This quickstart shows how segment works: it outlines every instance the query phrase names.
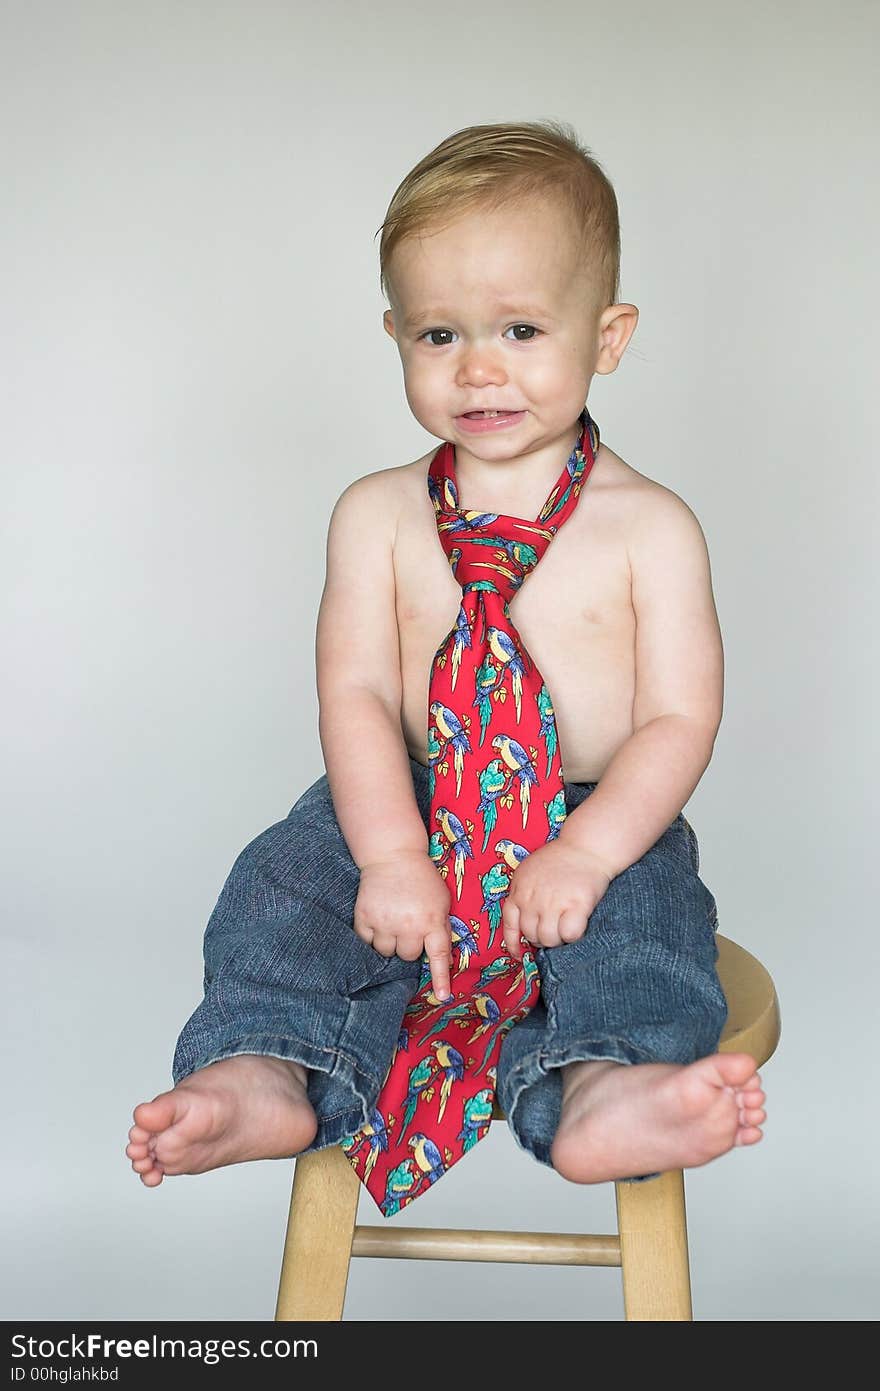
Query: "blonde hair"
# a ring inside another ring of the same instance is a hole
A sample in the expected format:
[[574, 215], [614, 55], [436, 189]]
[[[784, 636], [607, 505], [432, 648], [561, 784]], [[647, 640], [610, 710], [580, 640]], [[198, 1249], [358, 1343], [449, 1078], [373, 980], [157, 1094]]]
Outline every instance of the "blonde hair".
[[476, 209], [491, 211], [534, 197], [555, 199], [569, 214], [580, 243], [580, 256], [601, 307], [619, 301], [620, 243], [618, 206], [612, 184], [588, 149], [580, 145], [574, 128], [565, 122], [547, 120], [520, 124], [503, 123], [469, 126], [447, 137], [418, 162], [397, 187], [380, 228], [380, 288], [387, 298], [390, 264], [396, 247], [407, 237], [429, 229], [435, 230]]

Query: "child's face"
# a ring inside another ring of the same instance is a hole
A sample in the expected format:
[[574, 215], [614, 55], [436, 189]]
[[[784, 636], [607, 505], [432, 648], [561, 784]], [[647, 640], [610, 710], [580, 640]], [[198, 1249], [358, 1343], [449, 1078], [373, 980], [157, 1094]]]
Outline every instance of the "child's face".
[[[486, 460], [507, 459], [551, 445], [565, 436], [569, 445], [572, 428], [584, 406], [601, 349], [600, 316], [605, 306], [595, 304], [595, 291], [578, 259], [575, 239], [566, 213], [554, 204], [536, 200], [493, 212], [473, 212], [444, 229], [405, 239], [395, 250], [388, 276], [391, 309], [384, 314], [385, 329], [395, 338], [403, 365], [406, 397], [415, 417], [428, 432]], [[462, 415], [482, 408], [519, 412], [509, 423], [477, 432]]]

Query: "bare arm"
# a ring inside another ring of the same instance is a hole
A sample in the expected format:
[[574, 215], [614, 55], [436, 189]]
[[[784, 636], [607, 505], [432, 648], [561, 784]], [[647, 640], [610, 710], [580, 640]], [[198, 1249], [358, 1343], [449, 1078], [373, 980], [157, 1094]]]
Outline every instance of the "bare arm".
[[591, 855], [614, 878], [652, 846], [685, 805], [709, 763], [723, 708], [723, 647], [712, 590], [709, 559], [703, 532], [695, 515], [677, 495], [665, 488], [646, 503], [634, 528], [629, 550], [636, 625], [636, 687], [633, 711], [633, 733], [614, 754], [593, 794], [567, 817], [559, 838]]
[[352, 856], [360, 867], [397, 849], [427, 851], [427, 836], [415, 798], [400, 716], [402, 694], [392, 557], [395, 511], [389, 475], [370, 475], [351, 484], [337, 500], [328, 529], [326, 579], [317, 619], [316, 662], [319, 708], [319, 734], [335, 812]]
[[393, 564], [395, 518], [394, 471], [358, 478], [341, 494], [333, 510], [328, 533], [326, 579], [318, 614], [316, 648], [320, 740], [336, 818], [361, 875], [354, 925], [356, 933], [381, 953], [415, 961], [424, 949], [429, 955], [435, 992], [443, 999], [449, 990], [449, 892], [428, 854], [428, 835], [417, 804], [401, 721], [402, 690]]
[[400, 720], [371, 689], [353, 689], [332, 695], [324, 704], [318, 727], [337, 819], [355, 862], [361, 869], [397, 850], [427, 852], [427, 835], [413, 794], [408, 752], [400, 736]]

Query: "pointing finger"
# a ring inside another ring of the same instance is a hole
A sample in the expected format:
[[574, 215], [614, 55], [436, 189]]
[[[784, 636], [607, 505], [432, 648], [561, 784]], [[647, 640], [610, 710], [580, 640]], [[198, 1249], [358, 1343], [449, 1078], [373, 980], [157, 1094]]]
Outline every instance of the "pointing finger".
[[430, 968], [433, 992], [439, 1000], [446, 1000], [452, 997], [450, 986], [450, 946], [448, 933], [442, 933], [430, 939], [425, 940], [424, 948]]

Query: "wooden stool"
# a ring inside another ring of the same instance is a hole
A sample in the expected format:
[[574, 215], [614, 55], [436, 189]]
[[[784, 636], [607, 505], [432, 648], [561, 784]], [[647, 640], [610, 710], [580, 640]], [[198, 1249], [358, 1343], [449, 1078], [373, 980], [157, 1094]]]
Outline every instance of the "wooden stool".
[[[644, 1183], [616, 1183], [618, 1234], [594, 1235], [356, 1226], [357, 1209], [362, 1186], [341, 1147], [334, 1145], [297, 1158], [275, 1318], [286, 1321], [341, 1321], [351, 1256], [359, 1256], [621, 1267], [626, 1320], [687, 1321], [692, 1319], [683, 1171], [670, 1171]], [[730, 1012], [718, 1050], [751, 1054], [759, 1067], [774, 1053], [780, 1034], [779, 1007], [772, 979], [759, 961], [744, 949], [718, 933], [718, 970]], [[497, 1107], [492, 1120], [505, 1118]]]

